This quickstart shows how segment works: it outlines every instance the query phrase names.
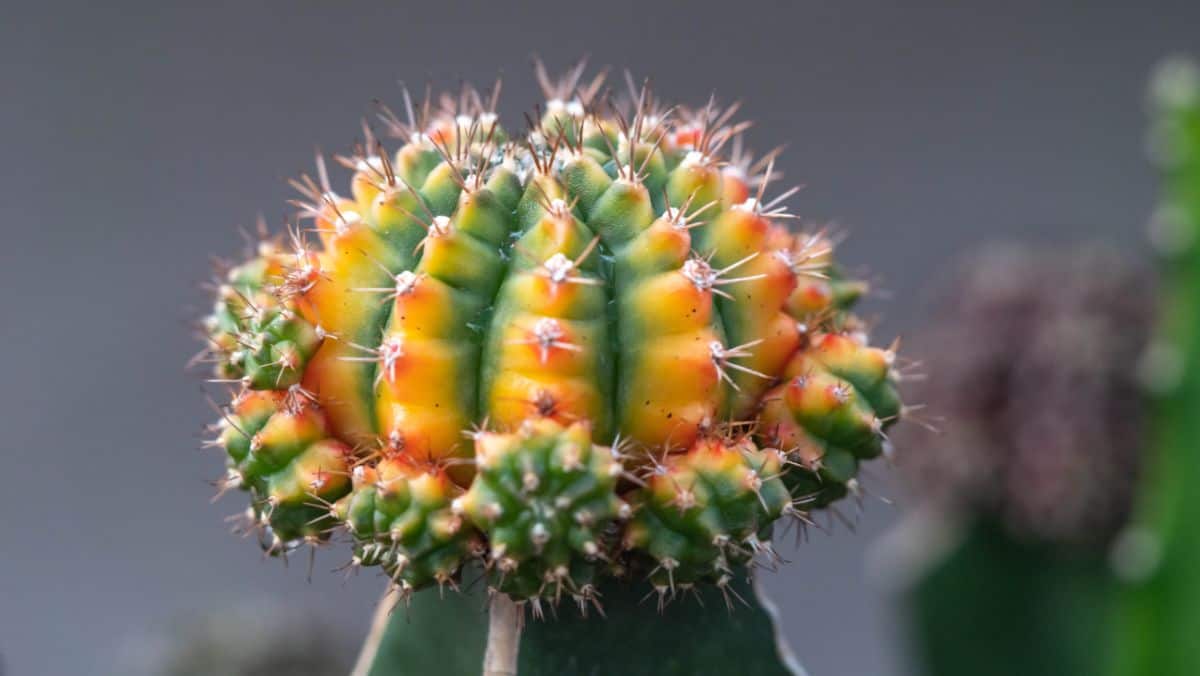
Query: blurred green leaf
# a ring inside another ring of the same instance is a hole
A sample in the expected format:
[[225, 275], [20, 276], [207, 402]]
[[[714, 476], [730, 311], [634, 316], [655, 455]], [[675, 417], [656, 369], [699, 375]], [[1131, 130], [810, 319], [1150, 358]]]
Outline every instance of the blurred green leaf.
[[1151, 136], [1151, 153], [1163, 176], [1163, 200], [1152, 224], [1152, 239], [1162, 258], [1164, 294], [1159, 337], [1145, 359], [1143, 374], [1154, 399], [1153, 463], [1144, 483], [1137, 519], [1117, 551], [1116, 562], [1130, 583], [1123, 593], [1115, 625], [1116, 656], [1111, 672], [1117, 676], [1193, 676], [1200, 673], [1200, 505], [1197, 489], [1200, 484], [1200, 70], [1190, 61], [1175, 59], [1161, 66], [1151, 87], [1155, 118]]
[[1009, 536], [999, 525], [980, 521], [970, 528], [956, 549], [937, 564], [910, 592], [916, 645], [928, 676], [1065, 676], [1098, 674], [1103, 666], [1105, 633], [1112, 583], [1101, 555], [1084, 551], [1068, 551], [1048, 545], [1022, 543]]

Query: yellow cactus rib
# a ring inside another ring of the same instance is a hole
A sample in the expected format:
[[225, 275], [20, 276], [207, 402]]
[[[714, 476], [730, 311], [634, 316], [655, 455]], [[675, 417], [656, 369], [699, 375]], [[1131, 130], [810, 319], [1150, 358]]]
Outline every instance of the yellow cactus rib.
[[762, 395], [772, 383], [772, 374], [777, 374], [799, 346], [800, 339], [795, 322], [782, 310], [795, 284], [795, 277], [786, 260], [767, 248], [771, 225], [752, 202], [739, 205], [717, 217], [707, 231], [714, 267], [728, 270], [739, 280], [726, 288], [727, 296], [716, 299], [730, 346], [742, 347], [741, 354], [731, 364], [730, 386], [734, 389], [731, 415], [738, 420], [752, 414]]
[[611, 435], [611, 374], [605, 282], [599, 274], [596, 236], [573, 216], [563, 201], [554, 199], [537, 222], [531, 225], [514, 245], [513, 265], [499, 295], [484, 360], [483, 404], [493, 424], [502, 429], [513, 429], [532, 416], [546, 416], [568, 423], [580, 420], [589, 421], [600, 439]]
[[713, 310], [712, 287], [697, 283], [687, 272], [687, 266], [697, 259], [690, 259], [677, 269], [633, 280], [618, 294], [618, 312], [621, 317], [621, 376], [619, 396], [622, 431], [632, 439], [649, 448], [681, 448], [690, 445], [702, 428], [715, 423], [723, 401], [720, 373], [711, 348], [723, 344]]

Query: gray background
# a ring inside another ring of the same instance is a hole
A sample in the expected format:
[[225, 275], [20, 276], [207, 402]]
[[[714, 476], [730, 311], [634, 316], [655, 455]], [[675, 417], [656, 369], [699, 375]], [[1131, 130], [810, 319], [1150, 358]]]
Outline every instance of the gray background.
[[[196, 609], [258, 601], [318, 611], [351, 636], [361, 635], [379, 585], [370, 575], [345, 585], [324, 570], [340, 562], [332, 554], [321, 555], [312, 585], [301, 567], [261, 563], [254, 544], [227, 536], [220, 518], [240, 506], [236, 498], [207, 504], [219, 459], [195, 450], [198, 428], [212, 416], [182, 362], [196, 347], [185, 323], [205, 300], [194, 284], [207, 276], [207, 255], [236, 252], [235, 224], [249, 224], [259, 211], [278, 222], [288, 191], [282, 179], [309, 167], [313, 147], [347, 149], [373, 96], [396, 102], [395, 78], [454, 87], [460, 77], [486, 83], [500, 70], [506, 77], [503, 111], [510, 122], [537, 99], [527, 61], [533, 51], [560, 67], [581, 55], [652, 77], [663, 96], [699, 102], [713, 89], [727, 99], [744, 98], [756, 148], [791, 142], [782, 164], [790, 179], [809, 185], [792, 203], [802, 215], [835, 219], [850, 231], [841, 258], [867, 267], [892, 295], [869, 306], [885, 316], [879, 338], [903, 332], [920, 321], [920, 293], [951, 256], [984, 240], [1017, 239], [1064, 242], [1100, 237], [1141, 252], [1141, 225], [1153, 197], [1153, 177], [1142, 160], [1143, 80], [1153, 62], [1167, 52], [1199, 48], [1200, 3], [1127, 3], [953, 3], [900, 7], [895, 3], [607, 2], [493, 3], [486, 10], [430, 1], [406, 6], [205, 2], [202, 9], [171, 8], [170, 3], [4, 6], [0, 31], [0, 364], [0, 651], [11, 675], [117, 673], [148, 628]], [[871, 504], [859, 532], [819, 538], [789, 554], [794, 563], [766, 580], [782, 607], [789, 639], [814, 675], [904, 673], [902, 630], [893, 606], [864, 573], [865, 551], [896, 517], [897, 509]]]

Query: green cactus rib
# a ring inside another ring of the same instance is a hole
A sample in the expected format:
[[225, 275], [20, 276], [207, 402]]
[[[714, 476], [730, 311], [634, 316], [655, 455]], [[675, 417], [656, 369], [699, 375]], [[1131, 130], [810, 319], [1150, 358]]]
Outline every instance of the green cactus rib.
[[217, 376], [232, 380], [242, 379], [250, 388], [260, 390], [285, 389], [298, 383], [306, 364], [320, 344], [322, 337], [315, 327], [297, 315], [293, 309], [280, 304], [270, 291], [272, 286], [283, 281], [266, 256], [253, 259], [229, 271], [225, 283], [218, 289], [218, 297], [206, 326], [211, 345], [227, 355], [219, 364]]
[[592, 445], [589, 428], [580, 424], [565, 429], [549, 420], [530, 421], [514, 435], [481, 434], [476, 477], [468, 492], [454, 502], [454, 511], [465, 514], [489, 538], [489, 587], [517, 598], [554, 598], [568, 594], [584, 604], [594, 599], [595, 569], [610, 558], [611, 544], [605, 542], [607, 525], [620, 516], [628, 517], [629, 507], [616, 496], [615, 487], [622, 468], [609, 449]]
[[719, 439], [709, 439], [684, 455], [667, 457], [649, 473], [647, 490], [638, 492], [635, 517], [626, 534], [626, 547], [648, 554], [649, 578], [662, 598], [680, 588], [687, 589], [699, 582], [711, 582], [723, 589], [731, 579], [732, 571], [746, 565], [760, 553], [774, 554], [769, 541], [771, 523], [793, 509], [792, 497], [780, 477], [785, 459], [776, 451], [759, 451], [746, 439], [731, 444]]
[[800, 465], [809, 471], [787, 472], [783, 477], [792, 493], [808, 508], [820, 508], [859, 490], [856, 477], [860, 463], [880, 456], [889, 448], [882, 431], [902, 413], [903, 407], [895, 387], [892, 365], [885, 354], [868, 353], [854, 340], [843, 335], [831, 334], [819, 338], [803, 358], [792, 362], [785, 374], [790, 380], [768, 393], [764, 410], [767, 423], [763, 438], [774, 447], [793, 449]]
[[1200, 560], [1200, 533], [1194, 525], [1200, 516], [1193, 488], [1200, 480], [1200, 366], [1200, 71], [1194, 63], [1175, 59], [1161, 67], [1152, 86], [1155, 125], [1151, 145], [1163, 179], [1163, 203], [1155, 217], [1152, 235], [1162, 259], [1164, 290], [1159, 337], [1153, 342], [1146, 360], [1146, 376], [1153, 398], [1153, 455], [1134, 525], [1117, 550], [1117, 562], [1131, 581], [1122, 596], [1116, 623], [1112, 674], [1179, 676], [1196, 673], [1200, 652], [1195, 636], [1200, 629], [1200, 578], [1195, 563]]
[[353, 471], [355, 488], [334, 506], [334, 515], [344, 523], [356, 542], [351, 566], [381, 566], [391, 581], [405, 593], [434, 584], [454, 586], [454, 576], [478, 546], [473, 532], [451, 508], [452, 499], [460, 492], [445, 473], [415, 466], [396, 456], [383, 461], [375, 468], [360, 466]]

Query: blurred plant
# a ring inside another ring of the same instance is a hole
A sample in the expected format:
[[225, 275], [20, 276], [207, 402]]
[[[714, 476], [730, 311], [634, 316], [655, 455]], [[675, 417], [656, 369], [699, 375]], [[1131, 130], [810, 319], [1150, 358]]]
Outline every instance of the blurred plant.
[[1126, 581], [1115, 622], [1113, 674], [1120, 676], [1189, 676], [1200, 673], [1200, 537], [1200, 505], [1195, 488], [1200, 484], [1200, 71], [1194, 63], [1179, 59], [1167, 62], [1158, 71], [1151, 90], [1155, 121], [1151, 138], [1152, 156], [1164, 176], [1162, 202], [1152, 222], [1152, 240], [1161, 258], [1164, 275], [1164, 299], [1159, 332], [1145, 358], [1143, 372], [1153, 403], [1152, 463], [1143, 486], [1136, 519], [1114, 552], [1116, 567]]
[[991, 249], [964, 262], [963, 271], [945, 286], [944, 296], [928, 330], [916, 338], [917, 350], [928, 358], [937, 377], [913, 389], [946, 421], [942, 434], [913, 453], [900, 455], [900, 465], [926, 506], [951, 515], [963, 513], [988, 518], [1018, 540], [1103, 547], [1119, 530], [1127, 518], [1139, 463], [1143, 423], [1142, 395], [1135, 365], [1145, 346], [1155, 306], [1147, 274], [1109, 250], [1091, 249], [1073, 252], [1047, 252], [1013, 247]]
[[170, 623], [132, 646], [123, 672], [153, 676], [341, 676], [348, 672], [353, 658], [353, 646], [347, 637], [315, 616], [289, 611], [266, 603], [233, 607]]
[[[1200, 479], [1200, 73], [1190, 62], [1172, 61], [1162, 67], [1154, 80], [1152, 156], [1164, 175], [1164, 199], [1152, 222], [1152, 240], [1162, 259], [1162, 292], [1153, 304], [1142, 279], [1116, 260], [1091, 253], [1065, 260], [1042, 255], [1009, 253], [979, 262], [960, 287], [926, 348], [942, 381], [928, 388], [925, 396], [948, 415], [948, 433], [929, 452], [906, 463], [926, 506], [916, 528], [892, 535], [892, 543], [938, 543], [909, 574], [909, 600], [914, 619], [917, 650], [928, 674], [1115, 674], [1121, 676], [1181, 676], [1200, 673], [1200, 540], [1200, 509], [1192, 491]], [[1159, 331], [1149, 337], [1156, 314]]]
[[1105, 549], [1127, 519], [1140, 456], [1143, 410], [1135, 365], [1144, 349], [1153, 315], [1153, 298], [1146, 275], [1113, 253], [1095, 249], [1072, 252], [1047, 252], [1015, 248], [992, 249], [965, 261], [959, 274], [945, 284], [939, 309], [928, 328], [912, 340], [937, 378], [914, 389], [945, 420], [943, 433], [921, 443], [919, 452], [897, 457], [919, 503], [916, 515], [888, 539], [891, 554], [905, 554], [881, 564], [904, 569], [916, 650], [927, 674], [1095, 674], [1101, 661], [1094, 637], [1103, 630], [1110, 585]]
[[[731, 607], [741, 598], [748, 567], [778, 560], [770, 539], [776, 523], [810, 524], [810, 514], [858, 491], [859, 465], [885, 452], [888, 430], [902, 415], [895, 349], [874, 347], [849, 307], [866, 289], [834, 265], [831, 241], [820, 228], [792, 230], [784, 202], [796, 189], [771, 197], [775, 152], [755, 162], [742, 148], [735, 106], [666, 107], [630, 79], [628, 104], [617, 106], [600, 94], [605, 78], [584, 79], [582, 63], [557, 82], [537, 66], [547, 103], [517, 137], [500, 127], [495, 110], [499, 88], [415, 101], [405, 92], [403, 116], [381, 108], [383, 131], [400, 145], [390, 153], [370, 126], [355, 153], [338, 160], [352, 172], [348, 196], [335, 194], [322, 158], [315, 176], [295, 180], [304, 227], [292, 226], [286, 239], [265, 234], [250, 260], [221, 271], [212, 314], [204, 320], [205, 357], [234, 392], [214, 431], [228, 467], [219, 489], [247, 491], [251, 500], [241, 525], [279, 557], [342, 534], [354, 542], [353, 567], [379, 566], [405, 603], [423, 587], [459, 588], [466, 570], [480, 565], [492, 605], [488, 668], [509, 672], [526, 610], [539, 617], [569, 599], [584, 613], [603, 613], [601, 595], [628, 601], [628, 585], [646, 580], [659, 606], [707, 587]], [[747, 663], [746, 644], [721, 650], [730, 663], [691, 667], [728, 670]], [[669, 624], [637, 619], [676, 646]]]

